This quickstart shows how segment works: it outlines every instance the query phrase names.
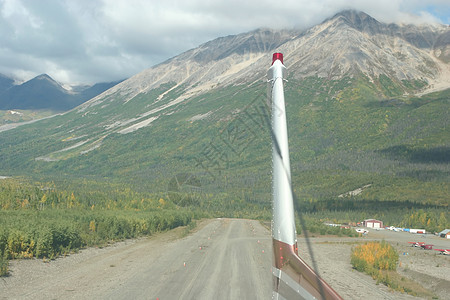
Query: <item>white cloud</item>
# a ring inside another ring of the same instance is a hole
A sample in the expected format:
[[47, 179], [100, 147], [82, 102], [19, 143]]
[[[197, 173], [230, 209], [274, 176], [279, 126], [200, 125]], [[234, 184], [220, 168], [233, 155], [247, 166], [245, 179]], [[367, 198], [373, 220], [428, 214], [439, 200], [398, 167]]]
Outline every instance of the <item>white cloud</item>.
[[449, 6], [446, 1], [438, 0], [421, 1], [417, 0], [290, 0], [281, 1], [265, 0], [189, 0], [171, 0], [165, 1], [153, 0], [0, 0], [0, 73], [22, 77], [47, 73], [58, 81], [84, 83], [122, 79], [187, 50], [217, 37], [249, 31], [260, 27], [279, 28], [306, 28], [316, 24], [344, 9], [362, 10], [383, 22], [400, 22], [409, 23], [432, 22], [449, 22]]
[[30, 13], [28, 9], [19, 1], [13, 0], [5, 0], [2, 7], [1, 12], [2, 17], [6, 19], [14, 25], [14, 27], [30, 26], [33, 28], [38, 28], [42, 25], [42, 21], [38, 18]]

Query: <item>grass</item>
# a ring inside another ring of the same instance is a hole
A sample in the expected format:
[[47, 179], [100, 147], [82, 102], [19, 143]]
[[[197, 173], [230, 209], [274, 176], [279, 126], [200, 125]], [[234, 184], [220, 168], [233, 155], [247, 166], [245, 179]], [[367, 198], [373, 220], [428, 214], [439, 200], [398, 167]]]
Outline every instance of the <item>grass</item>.
[[184, 226], [182, 232], [181, 230], [180, 238], [182, 238], [188, 236], [197, 226], [197, 222], [194, 220], [193, 220], [186, 226]]
[[380, 279], [377, 279], [377, 284], [382, 283], [386, 285], [391, 289], [417, 297], [431, 299], [435, 299], [436, 295], [432, 292], [425, 288], [418, 282], [408, 278], [401, 275], [395, 271], [382, 271], [381, 274]]
[[0, 256], [0, 277], [8, 275], [9, 269], [9, 260], [5, 257], [7, 256], [3, 254], [1, 255]]

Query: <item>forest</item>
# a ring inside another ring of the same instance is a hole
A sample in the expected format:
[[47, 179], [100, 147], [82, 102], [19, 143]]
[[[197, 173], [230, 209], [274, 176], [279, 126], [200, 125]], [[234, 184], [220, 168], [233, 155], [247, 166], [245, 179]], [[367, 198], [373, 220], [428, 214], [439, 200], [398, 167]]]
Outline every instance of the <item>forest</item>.
[[154, 195], [137, 194], [126, 188], [122, 190], [116, 186], [105, 186], [101, 189], [96, 191], [90, 190], [79, 194], [75, 192], [57, 188], [52, 182], [43, 184], [26, 182], [10, 179], [2, 179], [0, 183], [0, 274], [5, 275], [8, 271], [8, 259], [31, 258], [53, 259], [60, 255], [64, 255], [88, 246], [104, 246], [112, 242], [124, 239], [146, 236], [181, 226], [193, 225], [196, 219], [206, 216], [195, 210], [177, 207], [172, 203]]
[[[195, 220], [214, 217], [233, 217], [258, 219], [269, 224], [271, 218], [271, 208], [265, 204], [242, 201], [227, 202], [228, 196], [210, 195], [196, 195], [191, 191], [160, 193], [154, 194], [137, 191], [120, 183], [93, 182], [84, 180], [75, 185], [74, 182], [59, 185], [52, 182], [44, 183], [10, 178], [0, 180], [0, 268], [2, 276], [8, 274], [8, 259], [31, 258], [52, 259], [91, 246], [103, 246], [115, 241], [151, 235], [180, 226], [195, 226]], [[450, 227], [448, 211], [442, 207], [410, 202], [401, 203], [397, 202], [361, 201], [356, 206], [353, 199], [335, 199], [300, 201], [296, 198], [297, 228], [298, 234], [308, 233], [314, 235], [358, 236], [354, 230], [324, 225], [328, 222], [351, 224], [370, 217], [381, 218], [387, 224], [397, 226], [421, 228], [434, 232]]]

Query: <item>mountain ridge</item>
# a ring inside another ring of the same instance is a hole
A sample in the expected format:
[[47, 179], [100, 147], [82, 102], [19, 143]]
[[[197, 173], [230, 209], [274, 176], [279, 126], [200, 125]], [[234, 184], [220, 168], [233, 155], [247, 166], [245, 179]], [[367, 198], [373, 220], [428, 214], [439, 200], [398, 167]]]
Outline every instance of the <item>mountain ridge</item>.
[[0, 76], [0, 109], [6, 110], [17, 109], [22, 109], [41, 110], [45, 109], [57, 111], [65, 111], [77, 106], [82, 103], [94, 97], [104, 91], [110, 88], [121, 81], [104, 83], [98, 83], [91, 86], [81, 87], [72, 91], [65, 88], [47, 74], [41, 74], [21, 84], [15, 85], [13, 79], [3, 75]]
[[[260, 29], [246, 33], [218, 38], [185, 52], [151, 68], [142, 71], [107, 93], [113, 93], [120, 89], [127, 92], [130, 98], [139, 93], [169, 82], [194, 86], [191, 91], [192, 95], [208, 90], [219, 85], [237, 84], [241, 82], [252, 82], [265, 78], [264, 68], [270, 60], [267, 55], [272, 51], [285, 52], [287, 67], [300, 69], [297, 76], [304, 77], [314, 75], [327, 78], [339, 78], [350, 71], [354, 73], [360, 71], [370, 77], [385, 74], [392, 76], [398, 81], [406, 79], [415, 79], [427, 82], [438, 82], [442, 69], [449, 68], [446, 59], [449, 46], [446, 42], [450, 31], [446, 26], [421, 26], [426, 29], [426, 36], [433, 38], [433, 45], [437, 43], [443, 49], [434, 49], [440, 54], [436, 62], [432, 53], [415, 48], [410, 42], [415, 40], [424, 47], [432, 44], [424, 42], [426, 38], [417, 38], [421, 34], [411, 35], [410, 31], [418, 31], [420, 27], [413, 25], [382, 24], [363, 12], [345, 11], [305, 31], [287, 30], [276, 31]], [[330, 31], [346, 26], [344, 30], [350, 34], [345, 45], [346, 56], [340, 48], [342, 35], [335, 36], [333, 43], [339, 47], [329, 47], [330, 42], [323, 39], [319, 42], [318, 37], [325, 36], [330, 40]], [[368, 31], [378, 32], [385, 30], [384, 34], [370, 39], [366, 33], [356, 30], [354, 24], [347, 19], [358, 20], [362, 31], [368, 28], [376, 28]], [[369, 53], [373, 53], [378, 51], [377, 63], [369, 65], [365, 62]], [[321, 67], [323, 57], [333, 57]], [[278, 36], [265, 44], [263, 38]], [[438, 28], [437, 33], [431, 34], [427, 33], [433, 28]], [[359, 50], [359, 42], [367, 48]], [[369, 25], [361, 27], [368, 19]], [[296, 61], [290, 60], [291, 52]], [[231, 44], [231, 48], [223, 48], [227, 44]], [[393, 36], [393, 43], [387, 40]], [[249, 47], [239, 48], [247, 43]], [[292, 52], [301, 47], [302, 51]], [[256, 37], [251, 38], [253, 33], [257, 33]], [[253, 70], [248, 71], [251, 64]], [[257, 43], [258, 39], [264, 42]], [[292, 46], [286, 46], [287, 42]], [[307, 42], [313, 40], [312, 44]]]
[[[338, 14], [324, 22], [310, 29], [296, 41], [300, 45], [286, 49], [285, 52], [292, 52], [299, 47], [302, 52], [294, 52], [293, 54], [299, 61], [290, 65], [301, 69], [304, 76], [310, 76], [316, 73], [318, 77], [338, 78], [349, 72], [354, 73], [360, 72], [372, 78], [384, 74], [395, 80], [413, 79], [422, 80], [426, 82], [438, 80], [441, 70], [448, 67], [444, 62], [436, 61], [429, 51], [425, 51], [412, 45], [402, 34], [393, 33], [391, 27], [402, 28], [392, 24], [383, 24], [362, 12], [357, 14], [353, 11]], [[434, 39], [441, 35], [449, 32], [448, 28], [442, 27], [437, 27], [439, 32], [434, 35]], [[414, 28], [419, 32], [419, 27], [410, 24], [407, 28]], [[321, 66], [312, 64], [309, 62], [320, 62]], [[369, 23], [361, 23], [364, 18]], [[328, 58], [324, 62], [323, 58]]]

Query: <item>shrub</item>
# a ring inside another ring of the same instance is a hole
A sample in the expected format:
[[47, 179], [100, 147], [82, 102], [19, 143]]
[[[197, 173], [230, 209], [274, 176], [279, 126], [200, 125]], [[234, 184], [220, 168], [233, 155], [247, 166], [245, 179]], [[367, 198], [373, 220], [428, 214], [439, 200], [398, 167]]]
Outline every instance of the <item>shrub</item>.
[[7, 243], [6, 254], [8, 258], [29, 258], [33, 257], [34, 250], [35, 246], [35, 242], [28, 233], [18, 230], [10, 231], [7, 239]]
[[8, 269], [8, 265], [9, 265], [8, 261], [8, 257], [7, 259], [6, 254], [2, 254], [0, 250], [0, 277], [3, 276], [7, 275], [9, 270]]
[[53, 236], [50, 228], [46, 227], [41, 228], [40, 233], [39, 231], [37, 243], [35, 251], [35, 256], [40, 258], [45, 257], [52, 258], [54, 254], [53, 248]]
[[351, 262], [354, 268], [360, 271], [363, 271], [371, 274], [378, 270], [396, 270], [397, 263], [399, 258], [398, 254], [392, 246], [384, 241], [380, 242], [368, 242], [362, 245], [358, 245], [352, 249]]

